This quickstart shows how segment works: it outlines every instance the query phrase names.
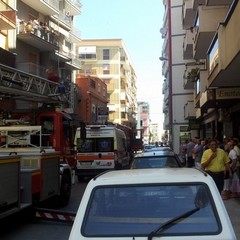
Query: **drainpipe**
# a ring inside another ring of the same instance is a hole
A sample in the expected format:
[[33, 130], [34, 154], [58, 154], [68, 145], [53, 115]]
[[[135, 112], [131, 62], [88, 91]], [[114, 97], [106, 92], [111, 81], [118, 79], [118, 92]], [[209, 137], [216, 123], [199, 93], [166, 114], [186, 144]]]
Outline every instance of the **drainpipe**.
[[172, 77], [172, 37], [171, 18], [171, 0], [168, 0], [168, 39], [169, 43], [168, 48], [168, 55], [169, 73], [169, 135], [171, 147], [173, 148], [174, 137], [173, 134], [173, 108], [172, 103], [173, 105], [172, 92], [172, 84], [173, 86]]

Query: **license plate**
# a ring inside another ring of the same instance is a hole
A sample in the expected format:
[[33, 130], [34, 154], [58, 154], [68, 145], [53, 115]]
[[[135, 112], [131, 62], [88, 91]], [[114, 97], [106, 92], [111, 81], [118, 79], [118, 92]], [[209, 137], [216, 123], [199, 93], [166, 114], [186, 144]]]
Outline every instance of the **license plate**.
[[86, 166], [87, 164], [87, 166], [92, 164], [90, 163], [92, 162], [81, 162], [80, 165], [82, 165]]

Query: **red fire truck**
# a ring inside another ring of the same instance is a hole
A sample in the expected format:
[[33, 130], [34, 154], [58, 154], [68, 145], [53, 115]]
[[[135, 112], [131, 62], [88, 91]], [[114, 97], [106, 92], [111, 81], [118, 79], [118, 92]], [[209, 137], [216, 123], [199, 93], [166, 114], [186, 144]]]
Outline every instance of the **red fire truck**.
[[75, 178], [75, 164], [73, 148], [73, 137], [75, 130], [74, 120], [71, 115], [64, 112], [51, 110], [35, 112], [12, 112], [10, 118], [1, 118], [0, 131], [0, 219], [28, 207], [36, 207], [45, 202], [54, 202], [55, 205], [63, 206], [68, 203], [71, 193], [71, 187]]

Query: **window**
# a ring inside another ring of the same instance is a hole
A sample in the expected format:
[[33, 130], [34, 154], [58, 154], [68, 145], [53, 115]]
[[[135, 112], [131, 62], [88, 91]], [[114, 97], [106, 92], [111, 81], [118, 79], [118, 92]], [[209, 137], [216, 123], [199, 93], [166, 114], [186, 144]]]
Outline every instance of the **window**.
[[103, 64], [103, 74], [110, 74], [110, 65], [108, 64]]
[[80, 54], [80, 58], [81, 60], [86, 59], [91, 59], [89, 60], [93, 59], [96, 59], [96, 54]]
[[195, 87], [196, 91], [196, 95], [198, 95], [200, 92], [200, 87], [201, 89], [200, 85], [201, 87], [200, 83], [200, 79], [198, 78], [196, 82], [196, 89]]
[[93, 80], [91, 80], [90, 83], [90, 87], [95, 89], [96, 87], [96, 82]]
[[95, 144], [94, 139], [89, 139], [83, 140], [79, 138], [77, 140], [77, 148], [78, 152], [94, 152], [95, 150]]
[[101, 90], [101, 86], [98, 82], [98, 91], [100, 94]]
[[103, 95], [105, 98], [106, 94], [106, 90], [107, 89], [103, 88]]
[[96, 139], [96, 151], [99, 152], [110, 152], [114, 150], [113, 145], [113, 138], [98, 138], [100, 139]]
[[[100, 237], [104, 238], [111, 237], [141, 236], [146, 235], [163, 225], [169, 221], [182, 215], [181, 221], [177, 221], [169, 227], [164, 229], [161, 233], [165, 236], [171, 236], [176, 235], [180, 236], [197, 235], [218, 234], [221, 230], [220, 221], [211, 197], [210, 190], [205, 184], [193, 183], [189, 184], [174, 184], [157, 185], [152, 184], [124, 186], [120, 185], [99, 186], [94, 189], [92, 193], [89, 201], [81, 231], [85, 237]], [[193, 213], [184, 217], [190, 210]]]
[[110, 58], [110, 53], [109, 49], [103, 49], [103, 60], [109, 60]]
[[209, 71], [211, 72], [215, 67], [218, 63], [219, 55], [219, 45], [218, 38], [215, 38], [215, 39], [212, 45], [211, 44], [211, 49], [208, 55], [209, 61], [208, 60], [209, 64]]
[[114, 150], [114, 139], [112, 138], [95, 138], [83, 140], [79, 138], [77, 140], [77, 151], [80, 152], [113, 152]]

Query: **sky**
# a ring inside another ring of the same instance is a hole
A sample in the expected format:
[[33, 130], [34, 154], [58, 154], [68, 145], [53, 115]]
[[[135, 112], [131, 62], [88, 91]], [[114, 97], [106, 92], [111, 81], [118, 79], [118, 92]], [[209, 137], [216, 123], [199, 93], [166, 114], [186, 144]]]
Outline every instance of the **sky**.
[[159, 30], [163, 25], [163, 19], [164, 9], [162, 1], [156, 0], [81, 0], [82, 7], [81, 11], [81, 15], [76, 17], [76, 26], [81, 32], [81, 39], [123, 39], [128, 53], [133, 63], [137, 78], [137, 100], [149, 102], [150, 109], [150, 115], [151, 123], [159, 123], [161, 128], [163, 124], [162, 101], [163, 101], [162, 90], [163, 77], [162, 74], [162, 64], [159, 59], [162, 54], [162, 46], [163, 40]]

